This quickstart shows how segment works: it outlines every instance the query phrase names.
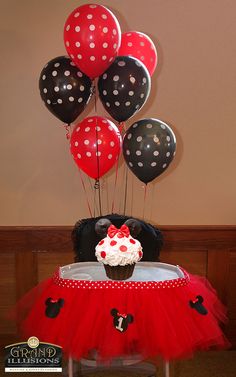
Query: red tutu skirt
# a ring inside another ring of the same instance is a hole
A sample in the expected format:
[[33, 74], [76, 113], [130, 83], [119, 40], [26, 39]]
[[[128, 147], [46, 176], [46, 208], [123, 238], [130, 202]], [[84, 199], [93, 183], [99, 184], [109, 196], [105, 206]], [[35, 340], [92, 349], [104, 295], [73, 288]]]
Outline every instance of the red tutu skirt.
[[206, 350], [211, 347], [218, 348], [225, 348], [230, 345], [219, 326], [219, 322], [226, 322], [225, 309], [217, 297], [214, 290], [206, 279], [188, 274], [183, 270], [183, 277], [162, 281], [93, 281], [65, 279], [61, 278], [58, 269], [53, 277], [44, 281], [26, 295], [17, 305], [20, 322], [21, 335], [26, 339], [31, 336], [37, 336], [40, 341], [52, 343], [61, 346], [65, 355], [78, 359], [86, 357], [94, 350], [101, 360], [109, 360], [115, 357], [123, 357], [138, 354], [145, 358], [160, 356], [166, 360], [187, 357], [197, 350]]

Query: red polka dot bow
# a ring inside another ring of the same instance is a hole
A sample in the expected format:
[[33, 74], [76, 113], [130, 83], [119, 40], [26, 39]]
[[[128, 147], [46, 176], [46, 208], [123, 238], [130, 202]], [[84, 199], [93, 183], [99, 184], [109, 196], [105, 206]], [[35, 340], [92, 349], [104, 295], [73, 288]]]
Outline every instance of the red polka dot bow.
[[120, 229], [118, 229], [113, 225], [109, 226], [108, 231], [108, 235], [111, 239], [112, 238], [117, 234], [117, 236], [118, 238], [129, 237], [130, 233], [129, 229], [126, 224], [122, 225]]

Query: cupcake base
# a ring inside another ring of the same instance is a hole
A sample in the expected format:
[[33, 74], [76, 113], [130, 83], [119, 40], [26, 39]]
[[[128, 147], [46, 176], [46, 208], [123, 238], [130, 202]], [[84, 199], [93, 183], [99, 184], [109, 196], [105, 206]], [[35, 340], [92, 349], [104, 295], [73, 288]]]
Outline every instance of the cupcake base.
[[106, 276], [110, 279], [115, 280], [125, 280], [129, 279], [132, 275], [134, 270], [135, 264], [135, 263], [131, 265], [119, 266], [111, 266], [103, 264], [106, 272]]

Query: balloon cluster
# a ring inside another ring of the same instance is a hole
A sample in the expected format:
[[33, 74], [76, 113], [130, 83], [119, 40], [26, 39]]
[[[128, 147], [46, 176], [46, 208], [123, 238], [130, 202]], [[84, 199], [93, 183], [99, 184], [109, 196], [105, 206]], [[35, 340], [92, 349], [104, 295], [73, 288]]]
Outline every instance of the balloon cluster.
[[[151, 77], [157, 65], [157, 52], [153, 41], [143, 33], [135, 31], [121, 33], [119, 22], [110, 10], [100, 4], [86, 4], [76, 8], [67, 18], [64, 28], [64, 41], [66, 50], [69, 56], [60, 56], [49, 61], [43, 69], [40, 76], [39, 83], [41, 97], [49, 111], [62, 121], [68, 124], [73, 123], [83, 111], [94, 93], [95, 82], [94, 78], [98, 78], [98, 89], [99, 97], [105, 109], [115, 121], [120, 123], [129, 119], [143, 107], [149, 96], [151, 85]], [[71, 153], [78, 167], [91, 177], [98, 179], [111, 169], [117, 160], [122, 146], [124, 158], [131, 171], [143, 182], [147, 184], [161, 174], [168, 166], [174, 157], [176, 141], [174, 133], [168, 125], [157, 119], [143, 119], [133, 124], [125, 133], [122, 140], [119, 129], [111, 120], [99, 116], [87, 117], [75, 126], [71, 136]]]

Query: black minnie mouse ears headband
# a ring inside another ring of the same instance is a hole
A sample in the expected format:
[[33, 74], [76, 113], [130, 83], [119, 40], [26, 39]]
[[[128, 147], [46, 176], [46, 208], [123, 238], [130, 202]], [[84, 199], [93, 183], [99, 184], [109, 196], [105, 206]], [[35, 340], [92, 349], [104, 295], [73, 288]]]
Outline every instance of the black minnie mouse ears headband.
[[[107, 231], [110, 225], [112, 225], [111, 221], [110, 220], [106, 218], [101, 218], [103, 219], [98, 220], [95, 225], [95, 232], [100, 236], [104, 237], [107, 235]], [[132, 218], [129, 219], [125, 221], [127, 222], [123, 223], [129, 228], [131, 236], [135, 238], [141, 231], [142, 229], [141, 223], [138, 221]]]

